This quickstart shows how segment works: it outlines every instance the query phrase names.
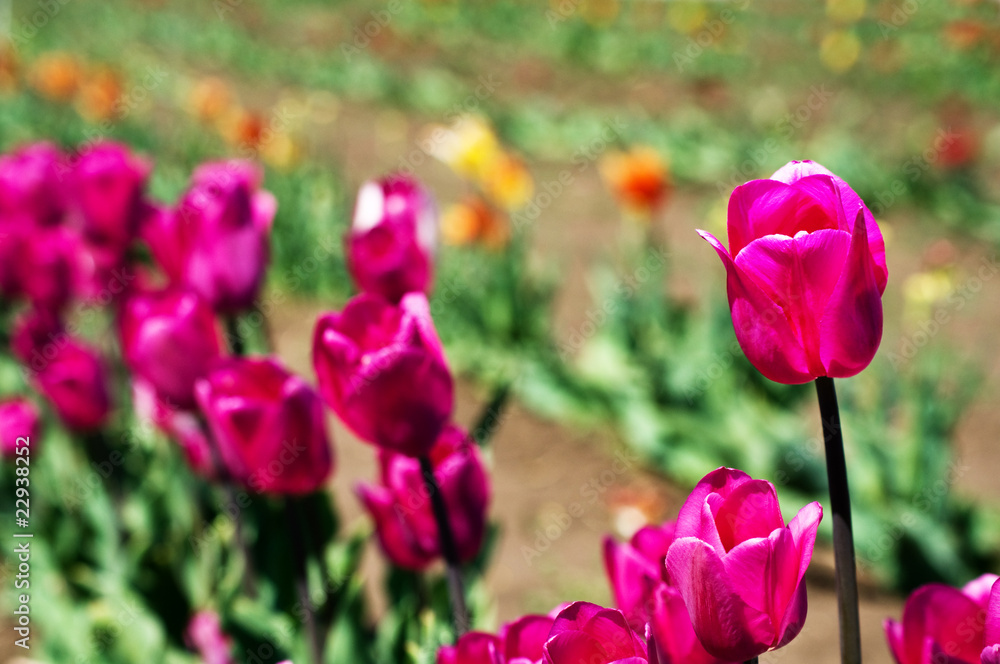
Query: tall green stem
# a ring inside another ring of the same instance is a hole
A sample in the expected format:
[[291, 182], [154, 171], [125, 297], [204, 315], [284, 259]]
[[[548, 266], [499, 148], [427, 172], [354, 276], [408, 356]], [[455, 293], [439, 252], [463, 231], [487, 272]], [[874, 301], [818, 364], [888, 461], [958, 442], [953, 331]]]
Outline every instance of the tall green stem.
[[438, 527], [442, 553], [446, 563], [446, 571], [454, 625], [458, 637], [468, 631], [470, 620], [465, 600], [464, 585], [461, 575], [459, 557], [447, 511], [447, 506], [434, 476], [432, 463], [429, 457], [423, 456], [420, 460], [422, 474], [426, 488], [430, 498], [434, 517]]

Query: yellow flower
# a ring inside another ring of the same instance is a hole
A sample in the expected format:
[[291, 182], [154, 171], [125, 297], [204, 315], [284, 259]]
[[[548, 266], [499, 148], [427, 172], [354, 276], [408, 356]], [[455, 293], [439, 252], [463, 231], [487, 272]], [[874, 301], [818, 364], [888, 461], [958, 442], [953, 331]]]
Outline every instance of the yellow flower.
[[451, 127], [432, 126], [427, 134], [426, 142], [429, 146], [432, 155], [449, 166], [460, 175], [484, 182], [485, 177], [502, 151], [498, 140], [491, 128], [483, 119], [475, 116], [464, 116]]
[[837, 30], [826, 35], [820, 44], [820, 58], [823, 64], [831, 71], [835, 73], [843, 73], [850, 69], [857, 61], [861, 52], [861, 43], [854, 31], [844, 30]]
[[488, 172], [484, 174], [483, 185], [488, 195], [502, 207], [507, 210], [514, 210], [520, 208], [528, 202], [534, 190], [533, 179], [521, 160], [513, 156], [500, 152], [491, 163], [486, 165]]

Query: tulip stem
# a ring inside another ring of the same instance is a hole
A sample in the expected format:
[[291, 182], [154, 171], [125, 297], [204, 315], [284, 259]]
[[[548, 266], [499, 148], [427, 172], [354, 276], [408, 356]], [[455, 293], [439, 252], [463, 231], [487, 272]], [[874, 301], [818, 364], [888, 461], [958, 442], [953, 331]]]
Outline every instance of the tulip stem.
[[433, 512], [438, 528], [441, 547], [447, 570], [447, 579], [456, 635], [461, 636], [469, 630], [469, 615], [465, 600], [464, 586], [460, 571], [458, 554], [445, 502], [435, 478], [431, 459], [426, 455], [419, 458], [425, 486], [430, 497]]
[[230, 315], [225, 317], [226, 332], [231, 350], [234, 356], [239, 357], [245, 355], [245, 345], [244, 340], [238, 328], [238, 319], [236, 315]]
[[320, 664], [322, 660], [320, 641], [314, 613], [314, 608], [310, 598], [308, 586], [308, 568], [303, 521], [299, 510], [299, 506], [294, 498], [288, 497], [285, 501], [286, 512], [291, 536], [292, 553], [295, 560], [296, 572], [296, 585], [300, 604], [304, 612], [303, 620], [307, 637], [311, 660], [313, 664]]
[[745, 664], [758, 664], [759, 660], [759, 657], [755, 657], [751, 659], [746, 661]]
[[820, 377], [815, 380], [823, 429], [832, 514], [835, 563], [835, 582], [837, 591], [840, 634], [841, 660], [843, 664], [861, 664], [861, 657], [858, 594], [848, 479], [839, 411], [833, 378]]

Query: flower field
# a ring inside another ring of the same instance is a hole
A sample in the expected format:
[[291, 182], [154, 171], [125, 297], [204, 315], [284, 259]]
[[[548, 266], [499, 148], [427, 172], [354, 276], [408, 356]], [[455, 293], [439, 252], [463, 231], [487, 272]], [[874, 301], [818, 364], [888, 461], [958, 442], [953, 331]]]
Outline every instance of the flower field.
[[0, 656], [18, 662], [399, 662], [451, 664], [749, 662], [996, 662], [1000, 651], [1000, 538], [996, 338], [1000, 232], [1000, 8], [987, 0], [827, 0], [819, 4], [634, 0], [312, 2], [267, 0], [52, 2], [0, 4], [0, 426], [3, 529]]

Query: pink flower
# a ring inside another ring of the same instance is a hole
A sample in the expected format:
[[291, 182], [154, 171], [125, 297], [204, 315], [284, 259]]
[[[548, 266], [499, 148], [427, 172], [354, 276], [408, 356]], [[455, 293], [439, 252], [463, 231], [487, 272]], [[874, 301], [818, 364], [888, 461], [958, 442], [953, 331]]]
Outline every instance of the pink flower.
[[55, 226], [62, 222], [67, 198], [61, 180], [66, 168], [64, 157], [56, 147], [49, 143], [35, 143], [0, 157], [0, 226], [10, 226], [38, 228]]
[[695, 632], [708, 653], [724, 660], [742, 662], [784, 645], [797, 635], [804, 623], [807, 603], [803, 577], [811, 558], [822, 509], [817, 502], [806, 505], [786, 527], [782, 517], [774, 486], [767, 481], [755, 480], [739, 470], [720, 468], [705, 476], [689, 496], [679, 513], [674, 541], [667, 554], [667, 568], [674, 586], [680, 591]]
[[803, 383], [821, 376], [846, 377], [855, 375], [871, 363], [882, 335], [882, 296], [887, 278], [884, 243], [874, 217], [854, 191], [844, 181], [816, 163], [792, 161], [766, 180], [756, 180], [737, 187], [730, 198], [728, 220], [729, 250], [708, 232], [698, 231], [715, 248], [727, 270], [729, 304], [738, 341], [751, 363], [769, 379], [784, 383]]
[[259, 190], [261, 175], [258, 169], [248, 162], [232, 161], [205, 164], [196, 169], [191, 185], [174, 211], [160, 210], [151, 215], [145, 226], [144, 235], [157, 262], [174, 283], [197, 293], [218, 310], [228, 312], [242, 310], [252, 305], [264, 278], [269, 256], [269, 231], [276, 209], [276, 201], [270, 193]]
[[586, 602], [575, 602], [561, 611], [555, 619], [544, 648], [544, 663], [549, 664], [578, 664], [583, 661], [589, 664], [647, 664], [647, 653], [645, 644], [629, 626], [623, 614], [619, 610], [603, 608]]
[[208, 610], [203, 610], [196, 613], [189, 622], [184, 637], [188, 646], [196, 651], [204, 664], [234, 664], [235, 660], [232, 658], [233, 640], [222, 631], [219, 617], [215, 612]]
[[78, 233], [66, 227], [28, 229], [25, 233], [14, 232], [19, 238], [16, 256], [12, 256], [11, 267], [17, 290], [23, 293], [36, 308], [59, 312], [65, 308], [75, 294], [92, 276], [93, 270], [87, 266], [91, 260]]
[[943, 584], [930, 584], [920, 587], [909, 596], [904, 607], [902, 623], [887, 618], [884, 625], [890, 649], [898, 664], [935, 664], [942, 662], [949, 664], [995, 664], [996, 648], [991, 647], [1000, 641], [1000, 598], [991, 599], [991, 592], [1000, 577], [992, 574], [986, 574], [972, 581], [960, 590]]
[[326, 431], [322, 404], [316, 392], [300, 378], [291, 374], [275, 360], [268, 358], [235, 358], [222, 361], [203, 378], [197, 380], [195, 388], [197, 400], [228, 471], [233, 477], [255, 491], [285, 494], [303, 494], [317, 490], [328, 480], [333, 468], [333, 453]]
[[[381, 486], [360, 485], [356, 491], [375, 522], [378, 539], [383, 550], [395, 565], [421, 571], [441, 555], [439, 535], [430, 499], [424, 484], [419, 461], [409, 456], [383, 449], [380, 453]], [[477, 449], [462, 429], [452, 425], [445, 429], [429, 453], [435, 477], [446, 505], [454, 539], [460, 560], [469, 561], [479, 553], [485, 534], [486, 514], [490, 493], [490, 484]]]
[[470, 632], [460, 637], [454, 646], [445, 646], [440, 649], [437, 656], [437, 664], [541, 664], [543, 657], [543, 649], [554, 621], [554, 617], [537, 615], [527, 615], [503, 626], [498, 635], [479, 632]]
[[130, 368], [156, 390], [159, 399], [176, 408], [189, 409], [195, 407], [194, 386], [196, 380], [205, 375], [214, 361], [220, 357], [222, 350], [221, 336], [211, 307], [194, 293], [162, 291], [138, 293], [128, 298], [120, 316], [120, 331], [123, 354]]
[[415, 291], [428, 292], [432, 274], [437, 231], [437, 210], [429, 193], [414, 180], [402, 175], [396, 175], [377, 181], [366, 182], [359, 191], [351, 229], [347, 238], [347, 259], [350, 273], [361, 291], [377, 294], [393, 302], [398, 302], [406, 293]]
[[132, 383], [133, 401], [137, 413], [142, 421], [151, 423], [178, 444], [192, 470], [210, 479], [218, 479], [218, 469], [211, 443], [200, 419], [195, 411], [174, 408], [162, 401], [154, 388], [141, 378], [135, 378]]
[[39, 414], [32, 402], [20, 397], [0, 401], [0, 455], [6, 458], [14, 457], [19, 446], [16, 441], [20, 438], [28, 438], [28, 445], [34, 453], [37, 449], [37, 440], [39, 425]]
[[120, 256], [133, 239], [141, 219], [147, 212], [147, 206], [143, 199], [146, 181], [152, 166], [148, 162], [132, 154], [126, 146], [104, 141], [91, 146], [84, 150], [73, 165], [71, 176], [71, 186], [73, 206], [79, 215], [83, 231], [88, 241], [99, 247], [105, 247]]
[[375, 295], [363, 294], [352, 299], [342, 312], [327, 314], [318, 320], [314, 334], [313, 359], [323, 399], [350, 429], [362, 439], [389, 450], [417, 457], [427, 453], [450, 418], [453, 406], [453, 380], [431, 318], [426, 297], [420, 293], [410, 293], [403, 297], [397, 307]]
[[636, 532], [629, 543], [619, 544], [609, 537], [605, 539], [604, 555], [606, 568], [618, 608], [622, 610], [634, 632], [644, 632], [648, 623], [654, 644], [649, 650], [656, 653], [659, 664], [719, 664], [724, 662], [706, 652], [695, 634], [680, 592], [669, 584], [665, 561], [669, 549], [674, 540], [675, 522], [668, 522], [659, 527], [647, 526]]

